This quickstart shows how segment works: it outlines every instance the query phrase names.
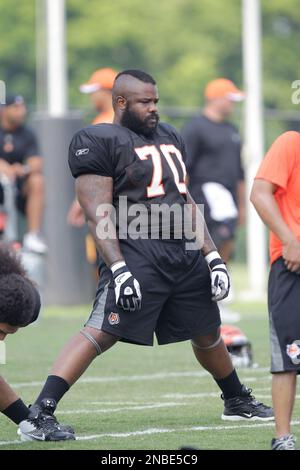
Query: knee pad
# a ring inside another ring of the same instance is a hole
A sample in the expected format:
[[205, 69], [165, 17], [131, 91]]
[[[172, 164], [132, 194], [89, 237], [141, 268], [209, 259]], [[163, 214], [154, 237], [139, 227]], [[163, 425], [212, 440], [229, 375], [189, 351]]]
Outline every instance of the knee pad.
[[214, 348], [217, 347], [222, 340], [222, 336], [220, 335], [218, 339], [215, 342], [208, 346], [200, 346], [192, 340], [191, 341], [192, 346], [200, 350], [209, 350]]
[[91, 334], [83, 330], [81, 330], [80, 333], [81, 334], [89, 341], [92, 343], [95, 348], [97, 352], [97, 355], [100, 355], [102, 352], [101, 348], [99, 344]]

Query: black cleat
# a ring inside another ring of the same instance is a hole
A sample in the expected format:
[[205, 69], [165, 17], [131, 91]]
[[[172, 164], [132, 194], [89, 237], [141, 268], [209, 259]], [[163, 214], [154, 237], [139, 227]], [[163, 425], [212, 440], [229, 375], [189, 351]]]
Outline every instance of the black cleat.
[[296, 440], [295, 436], [291, 434], [288, 434], [280, 438], [276, 438], [272, 439], [271, 444], [271, 450], [296, 450], [295, 444]]
[[26, 420], [24, 420], [19, 424], [18, 435], [20, 435], [22, 441], [56, 441], [75, 440], [74, 430], [69, 426], [60, 425], [53, 414], [56, 408], [56, 402], [52, 399], [43, 399], [40, 405], [35, 404], [30, 407], [30, 414]]
[[224, 411], [221, 417], [223, 421], [224, 420], [236, 421], [241, 420], [249, 420], [270, 421], [274, 420], [274, 414], [272, 408], [263, 404], [259, 402], [251, 395], [253, 389], [247, 389], [243, 384], [242, 390], [242, 394], [243, 395], [228, 399], [224, 399], [223, 395], [220, 396], [224, 401]]
[[54, 414], [55, 410], [56, 410], [57, 404], [55, 400], [53, 399], [43, 399], [41, 403], [44, 415], [45, 414], [51, 415], [56, 425], [59, 426], [60, 430], [74, 434], [75, 434], [74, 428], [72, 427], [73, 426], [60, 424]]

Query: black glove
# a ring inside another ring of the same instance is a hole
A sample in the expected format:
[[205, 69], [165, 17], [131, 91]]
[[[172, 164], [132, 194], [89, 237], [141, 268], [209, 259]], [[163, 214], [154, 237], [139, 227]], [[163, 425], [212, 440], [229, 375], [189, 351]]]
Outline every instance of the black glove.
[[117, 306], [121, 307], [125, 310], [132, 310], [132, 311], [141, 309], [141, 301], [142, 297], [139, 283], [133, 276], [127, 267], [125, 262], [119, 262], [111, 267], [114, 279], [114, 286]]
[[222, 300], [228, 296], [230, 287], [230, 281], [228, 272], [226, 266], [224, 262], [217, 251], [213, 251], [206, 255], [205, 258], [210, 269], [211, 276], [211, 280], [212, 300], [217, 301]]

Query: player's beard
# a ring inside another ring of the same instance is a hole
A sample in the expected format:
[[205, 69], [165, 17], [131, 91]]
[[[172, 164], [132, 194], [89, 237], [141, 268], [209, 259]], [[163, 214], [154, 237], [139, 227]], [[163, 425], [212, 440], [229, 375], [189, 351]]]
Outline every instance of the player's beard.
[[[159, 117], [158, 113], [154, 112], [144, 120], [141, 120], [139, 116], [134, 112], [132, 111], [127, 102], [126, 108], [122, 116], [121, 121], [121, 125], [128, 128], [138, 134], [142, 134], [147, 137], [151, 137], [156, 130], [159, 121]], [[153, 125], [149, 125], [149, 121], [154, 118], [156, 119], [156, 123]]]

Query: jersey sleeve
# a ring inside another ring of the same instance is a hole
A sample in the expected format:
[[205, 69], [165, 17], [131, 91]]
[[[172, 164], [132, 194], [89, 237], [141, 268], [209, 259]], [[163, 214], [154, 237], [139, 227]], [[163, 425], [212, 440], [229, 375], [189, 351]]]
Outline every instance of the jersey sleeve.
[[289, 131], [278, 137], [272, 145], [261, 164], [255, 178], [258, 179], [264, 179], [286, 190], [288, 181], [293, 171], [296, 159], [296, 154], [299, 150], [300, 136], [297, 132]]
[[24, 154], [24, 160], [34, 156], [40, 156], [39, 148], [36, 136], [35, 135], [31, 130], [27, 129], [27, 139], [26, 146]]
[[84, 174], [92, 174], [109, 177], [113, 177], [114, 173], [112, 158], [111, 147], [105, 138], [96, 137], [88, 130], [83, 129], [75, 134], [71, 142], [69, 149], [69, 166], [74, 179]]

